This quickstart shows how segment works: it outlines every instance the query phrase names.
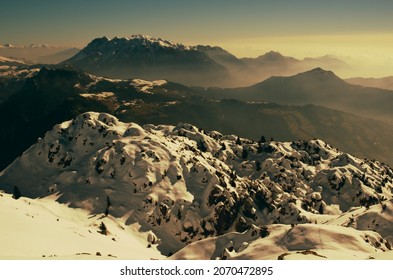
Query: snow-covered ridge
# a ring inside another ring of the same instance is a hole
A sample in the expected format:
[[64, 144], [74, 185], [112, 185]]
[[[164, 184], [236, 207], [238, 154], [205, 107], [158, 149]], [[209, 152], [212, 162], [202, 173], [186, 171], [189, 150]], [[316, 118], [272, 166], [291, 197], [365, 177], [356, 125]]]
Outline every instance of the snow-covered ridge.
[[[169, 83], [165, 80], [152, 80], [152, 81], [140, 79], [133, 79], [129, 80], [125, 79], [112, 79], [95, 76], [90, 74], [86, 74], [92, 81], [91, 83], [87, 85], [87, 89], [88, 89], [94, 86], [98, 83], [102, 81], [105, 81], [116, 84], [117, 83], [127, 83], [133, 87], [140, 92], [151, 94], [153, 94], [153, 92], [154, 88], [161, 87]], [[112, 93], [108, 93], [102, 92], [104, 93], [99, 93], [101, 97], [109, 97], [115, 95]], [[84, 93], [80, 95], [86, 97], [91, 97], [98, 96], [97, 94], [93, 94]], [[78, 88], [81, 86], [77, 83], [74, 87]]]
[[0, 63], [10, 63], [25, 64], [23, 61], [10, 58], [0, 56]]
[[185, 50], [189, 50], [192, 48], [179, 43], [174, 43], [170, 41], [159, 38], [155, 38], [147, 35], [141, 34], [136, 35], [132, 35], [128, 37], [115, 37], [111, 39], [105, 36], [101, 38], [94, 39], [89, 45], [91, 46], [103, 42], [117, 47], [126, 46], [136, 46], [140, 45], [147, 46], [154, 46], [166, 48]]
[[13, 79], [20, 79], [20, 80], [32, 77], [33, 76], [37, 73], [39, 72], [39, 68], [29, 68], [27, 67], [27, 63], [22, 60], [11, 58], [0, 56], [0, 78]]
[[10, 79], [8, 78], [17, 79], [21, 79], [19, 80], [30, 78], [37, 74], [40, 70], [39, 68], [25, 69], [23, 69], [21, 70], [16, 67], [12, 66], [13, 67], [3, 66], [5, 67], [0, 66], [0, 77]]
[[30, 49], [37, 48], [43, 48], [50, 49], [55, 48], [53, 49], [60, 48], [60, 47], [54, 45], [42, 44], [38, 44], [22, 45], [18, 45], [8, 43], [4, 44], [0, 44], [0, 48], [4, 48], [23, 49], [27, 49], [32, 48]]
[[[262, 242], [265, 237], [283, 234], [293, 225], [302, 225], [299, 230], [306, 224], [322, 223], [337, 227], [352, 227], [354, 232], [361, 230], [367, 225], [377, 233], [357, 233], [357, 244], [366, 251], [359, 258], [369, 254], [371, 249], [381, 253], [389, 250], [391, 237], [389, 225], [364, 222], [364, 214], [352, 217], [353, 208], [365, 210], [378, 206], [382, 214], [377, 218], [383, 221], [392, 218], [389, 202], [392, 198], [393, 172], [389, 166], [376, 161], [362, 160], [341, 152], [320, 140], [287, 142], [265, 141], [255, 142], [232, 135], [225, 136], [215, 131], [208, 133], [190, 124], [168, 125], [140, 125], [133, 123], [123, 123], [109, 114], [90, 112], [56, 126], [5, 170], [0, 175], [0, 187], [11, 193], [16, 185], [25, 197], [45, 197], [54, 193], [59, 195], [58, 201], [97, 214], [108, 212], [111, 216], [126, 219], [126, 224], [139, 223], [143, 232], [153, 231], [159, 244], [157, 248], [165, 255], [170, 255], [199, 240], [245, 232], [250, 236], [246, 243]], [[341, 228], [335, 228], [333, 234], [328, 234], [328, 228], [310, 227], [310, 233], [325, 232], [321, 235], [334, 241]], [[234, 257], [220, 249], [214, 256], [220, 258]], [[287, 225], [276, 229], [273, 224]], [[344, 234], [351, 235], [351, 231], [343, 229]], [[283, 251], [290, 251], [290, 246]]]
[[132, 35], [129, 37], [124, 38], [130, 41], [135, 40], [139, 40], [144, 42], [145, 43], [150, 43], [150, 44], [154, 43], [158, 44], [162, 47], [169, 48], [173, 48], [190, 49], [190, 47], [179, 43], [175, 43], [170, 41], [159, 38], [155, 38], [148, 35], [140, 34], [136, 34], [138, 35]]
[[86, 98], [92, 98], [103, 99], [115, 96], [116, 95], [112, 92], [102, 92], [100, 93], [92, 94], [88, 93], [80, 94], [82, 96]]

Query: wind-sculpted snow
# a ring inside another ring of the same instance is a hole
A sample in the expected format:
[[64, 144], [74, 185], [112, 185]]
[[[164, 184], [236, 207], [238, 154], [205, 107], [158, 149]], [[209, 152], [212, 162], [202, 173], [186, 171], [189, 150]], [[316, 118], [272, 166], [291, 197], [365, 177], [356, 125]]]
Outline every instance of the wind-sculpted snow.
[[301, 224], [293, 226], [279, 224], [268, 226], [269, 235], [261, 238], [257, 231], [252, 229], [242, 233], [236, 233], [232, 232], [216, 237], [211, 237], [194, 243], [184, 248], [171, 257], [173, 259], [277, 259], [279, 260], [290, 259], [362, 259], [373, 258], [373, 254], [378, 253], [387, 256], [391, 254], [389, 243], [382, 239], [378, 233], [371, 231], [360, 231], [350, 228], [329, 225]]
[[[0, 175], [0, 187], [10, 193], [16, 185], [23, 196], [34, 198], [57, 194], [59, 202], [97, 214], [106, 212], [113, 217], [127, 219], [126, 224], [139, 223], [142, 231], [153, 231], [159, 240], [158, 248], [164, 255], [171, 255], [189, 244], [200, 240], [228, 234], [248, 234], [252, 240], [267, 238], [276, 228], [272, 224], [287, 224], [279, 230], [300, 224], [330, 223], [338, 227], [351, 227], [348, 214], [353, 208], [366, 209], [384, 205], [392, 198], [393, 174], [391, 167], [375, 161], [362, 160], [341, 152], [320, 140], [285, 142], [255, 142], [232, 135], [223, 135], [216, 131], [206, 132], [190, 124], [168, 125], [148, 125], [140, 126], [134, 123], [123, 123], [108, 114], [90, 112], [56, 126], [5, 170]], [[388, 225], [382, 231], [370, 235], [380, 243], [375, 250], [387, 250], [389, 243], [383, 239], [390, 233]], [[364, 214], [357, 224], [361, 230], [365, 229]], [[334, 223], [335, 219], [347, 216], [341, 225]], [[224, 257], [221, 252], [215, 253], [213, 257]], [[313, 227], [310, 232], [316, 232]]]

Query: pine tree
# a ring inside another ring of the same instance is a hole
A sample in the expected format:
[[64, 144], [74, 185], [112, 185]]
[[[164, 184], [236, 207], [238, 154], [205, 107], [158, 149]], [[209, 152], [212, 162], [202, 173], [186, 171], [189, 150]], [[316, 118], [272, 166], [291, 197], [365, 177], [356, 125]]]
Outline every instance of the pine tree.
[[266, 141], [266, 139], [264, 135], [262, 135], [260, 139], [261, 144], [262, 143], [265, 143]]
[[324, 208], [322, 203], [321, 203], [319, 208], [318, 211], [321, 215], [322, 214], [324, 213]]
[[264, 149], [261, 142], [258, 142], [258, 143], [257, 153], [261, 153], [265, 150]]
[[236, 141], [236, 144], [239, 145], [243, 144], [242, 143], [239, 136], [238, 137]]
[[102, 221], [99, 227], [100, 231], [98, 232], [104, 235], [107, 235], [107, 228], [106, 226]]
[[22, 196], [20, 191], [18, 187], [16, 186], [14, 186], [12, 198], [16, 199], [16, 200], [20, 198]]
[[242, 154], [242, 158], [245, 159], [248, 157], [248, 153], [246, 149], [247, 148], [243, 148]]
[[256, 164], [256, 171], [260, 171], [261, 169], [261, 164], [257, 159]]
[[198, 149], [202, 152], [206, 152], [207, 150], [207, 149], [203, 140], [202, 140], [198, 142]]
[[106, 217], [109, 213], [109, 207], [111, 206], [111, 202], [110, 201], [109, 196], [107, 196], [106, 207], [105, 211], [105, 215]]

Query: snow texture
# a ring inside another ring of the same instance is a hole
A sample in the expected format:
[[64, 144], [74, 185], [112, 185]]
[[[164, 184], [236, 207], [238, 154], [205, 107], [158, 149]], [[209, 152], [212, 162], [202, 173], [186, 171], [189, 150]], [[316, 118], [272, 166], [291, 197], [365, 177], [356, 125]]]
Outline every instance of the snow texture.
[[[387, 258], [392, 240], [392, 205], [393, 173], [391, 167], [376, 161], [362, 160], [341, 152], [321, 140], [285, 142], [255, 142], [232, 135], [223, 135], [216, 131], [206, 132], [190, 124], [181, 123], [176, 126], [162, 125], [140, 125], [133, 123], [123, 123], [109, 114], [90, 112], [56, 126], [0, 174], [0, 188], [11, 194], [16, 185], [23, 196], [32, 198], [31, 203], [40, 203], [48, 196], [69, 207], [66, 211], [83, 211], [97, 217], [108, 214], [104, 222], [114, 221], [108, 228], [115, 227], [117, 219], [121, 219], [123, 227], [139, 224], [138, 234], [151, 234], [149, 239], [161, 254], [175, 258], [217, 259], [238, 258], [254, 259], [301, 258], [365, 259], [370, 257]], [[11, 220], [19, 221], [21, 215], [32, 212], [27, 208], [11, 215], [20, 215]], [[158, 258], [155, 250], [150, 257]], [[69, 242], [69, 236], [64, 236], [64, 242]], [[13, 252], [6, 252], [2, 256], [8, 256]], [[128, 257], [136, 256], [130, 251]], [[9, 201], [9, 207], [16, 207]], [[111, 93], [103, 93], [105, 98]], [[140, 86], [147, 86], [139, 81]]]

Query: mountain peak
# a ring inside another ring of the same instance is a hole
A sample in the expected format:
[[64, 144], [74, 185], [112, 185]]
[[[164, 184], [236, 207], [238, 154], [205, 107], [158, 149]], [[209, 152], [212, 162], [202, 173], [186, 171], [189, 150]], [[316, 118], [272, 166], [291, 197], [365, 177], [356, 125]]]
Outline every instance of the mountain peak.
[[137, 34], [135, 35], [131, 35], [131, 37], [127, 38], [130, 41], [140, 41], [144, 43], [142, 44], [148, 45], [146, 44], [156, 45], [166, 48], [172, 48], [181, 49], [188, 48], [181, 44], [175, 43], [174, 43], [170, 41], [159, 38], [156, 38], [148, 35], [142, 34]]
[[260, 56], [259, 58], [262, 58], [271, 60], [275, 60], [284, 58], [284, 56], [279, 52], [277, 52], [272, 50]]
[[334, 72], [327, 70], [322, 69], [321, 67], [318, 67], [311, 70], [301, 73], [295, 76], [310, 76], [314, 78], [325, 79], [334, 80], [338, 80], [342, 81], [342, 79], [337, 76]]
[[191, 48], [205, 53], [207, 54], [207, 55], [217, 61], [222, 62], [219, 57], [224, 57], [232, 59], [232, 61], [237, 61], [238, 59], [233, 55], [227, 51], [222, 48], [218, 46], [202, 45], [198, 45]]
[[314, 68], [307, 72], [322, 73], [330, 72], [332, 73], [331, 71], [322, 69], [321, 67], [318, 67]]
[[227, 69], [210, 58], [205, 53], [198, 51], [191, 47], [159, 38], [155, 38], [144, 34], [138, 34], [127, 37], [116, 37], [109, 39], [105, 37], [95, 39], [74, 56], [60, 64], [70, 64], [79, 69], [96, 75], [109, 77], [126, 79], [135, 78], [151, 80], [159, 80], [163, 79], [190, 85], [206, 85], [210, 86], [218, 84], [225, 81], [229, 76]]
[[280, 52], [277, 52], [272, 50], [268, 52], [263, 55], [268, 56], [284, 57], [283, 56]]
[[294, 58], [282, 55], [280, 52], [277, 52], [272, 50], [258, 57], [257, 59], [265, 62], [269, 62], [273, 63], [281, 61], [288, 61], [286, 60], [294, 61], [298, 61]]
[[103, 47], [107, 49], [117, 48], [119, 46], [126, 48], [132, 48], [136, 46], [141, 46], [159, 48], [176, 49], [180, 49], [182, 50], [187, 49], [191, 49], [188, 47], [183, 45], [159, 38], [156, 38], [148, 35], [142, 34], [137, 34], [127, 37], [114, 37], [111, 39], [105, 36], [101, 38], [94, 39], [90, 42], [88, 46], [94, 49], [98, 47]]
[[[151, 36], [144, 34], [135, 34], [133, 35], [132, 35], [128, 38], [130, 39], [134, 39], [149, 40], [156, 40], [156, 38], [154, 38]], [[158, 37], [157, 39], [159, 39]]]

